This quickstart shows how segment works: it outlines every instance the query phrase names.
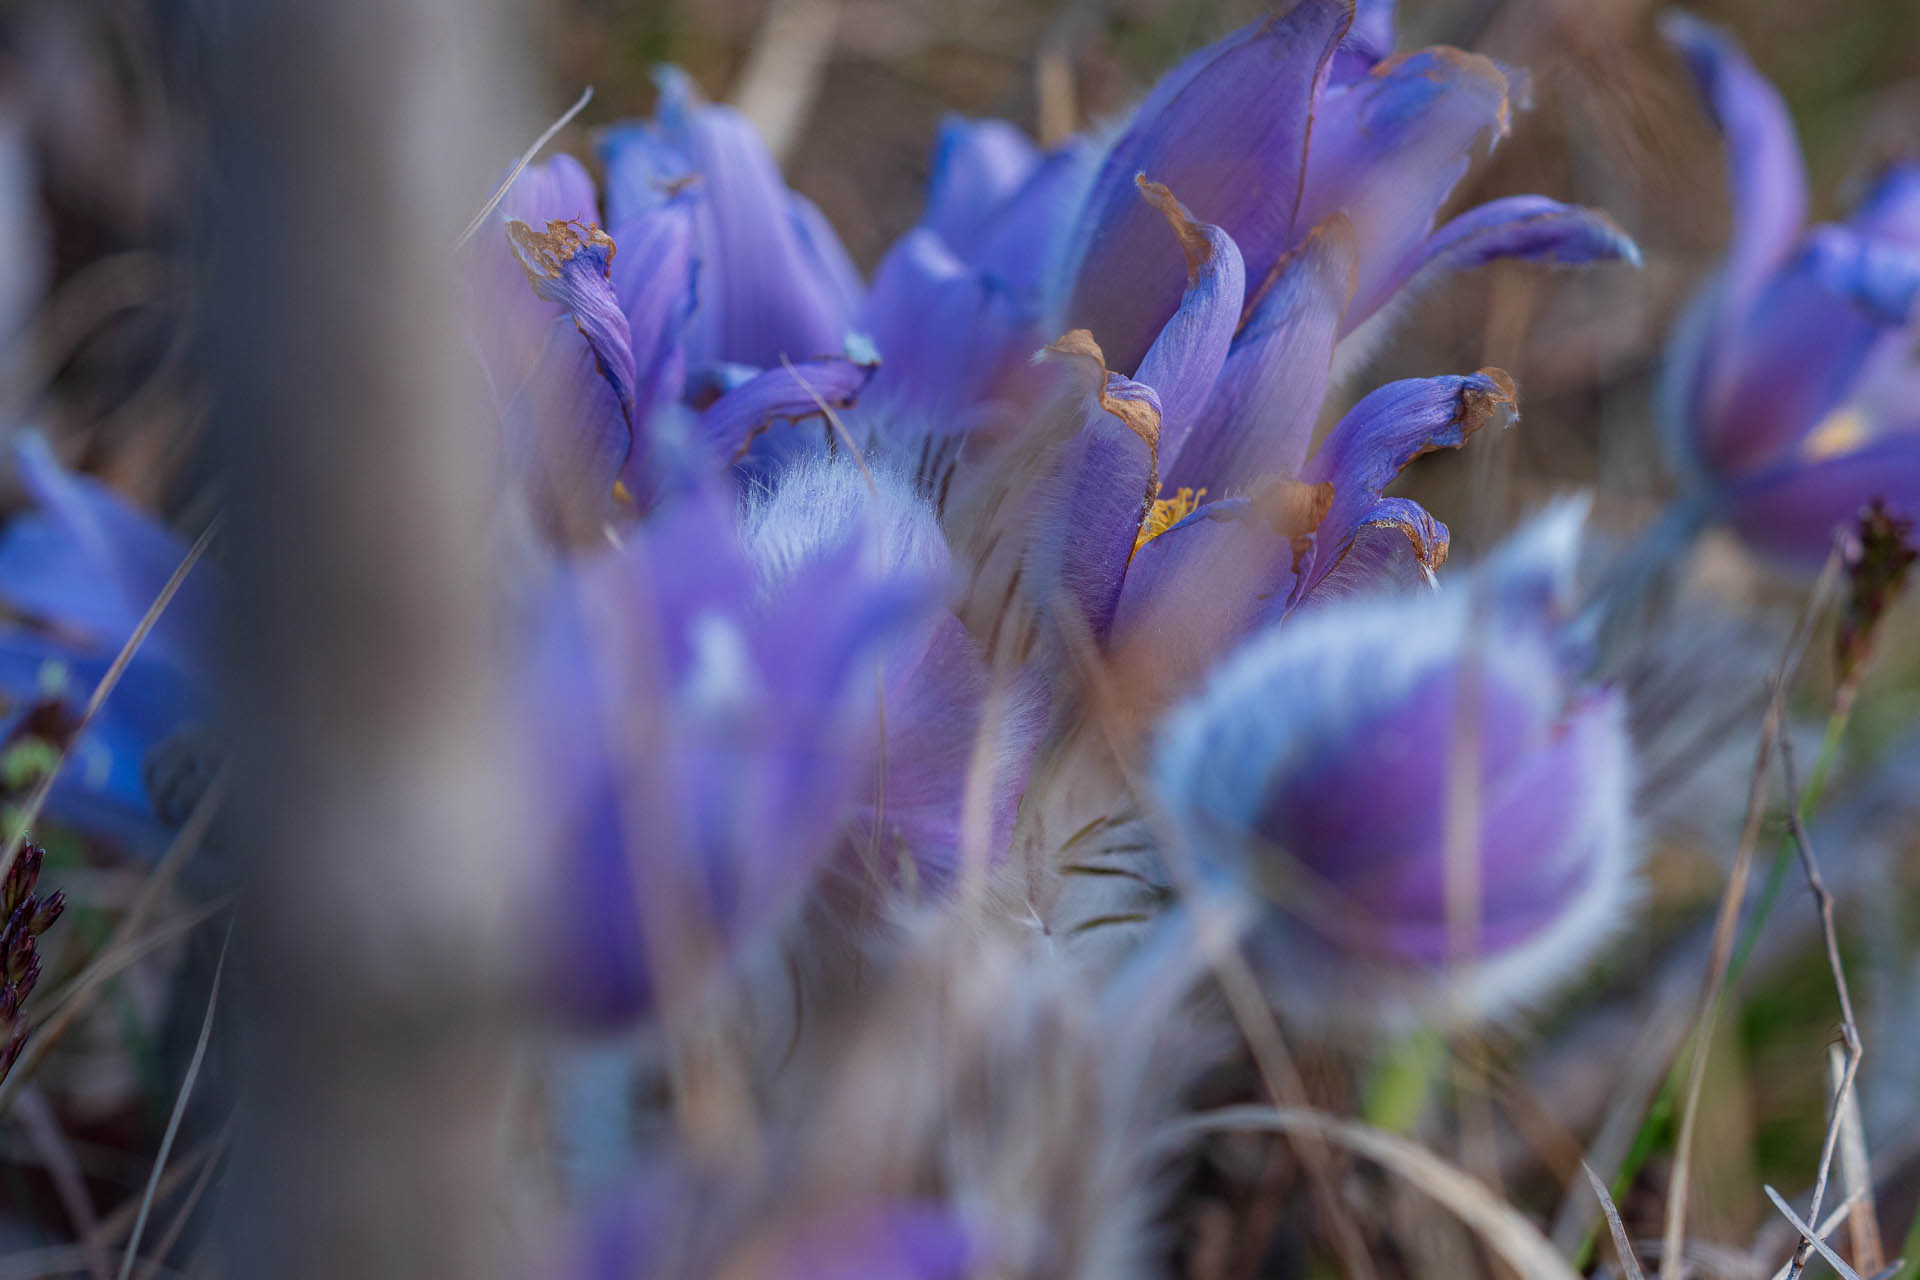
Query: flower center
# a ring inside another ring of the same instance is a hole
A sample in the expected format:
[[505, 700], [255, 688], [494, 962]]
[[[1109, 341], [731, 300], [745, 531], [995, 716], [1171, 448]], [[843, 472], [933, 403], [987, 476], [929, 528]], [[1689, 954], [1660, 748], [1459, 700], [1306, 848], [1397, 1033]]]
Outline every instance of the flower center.
[[[1137, 552], [1142, 546], [1194, 512], [1208, 491], [1204, 487], [1197, 489], [1181, 486], [1172, 497], [1157, 497], [1152, 501], [1136, 535], [1133, 551]], [[1156, 492], [1163, 491], [1161, 486], [1156, 488]]]

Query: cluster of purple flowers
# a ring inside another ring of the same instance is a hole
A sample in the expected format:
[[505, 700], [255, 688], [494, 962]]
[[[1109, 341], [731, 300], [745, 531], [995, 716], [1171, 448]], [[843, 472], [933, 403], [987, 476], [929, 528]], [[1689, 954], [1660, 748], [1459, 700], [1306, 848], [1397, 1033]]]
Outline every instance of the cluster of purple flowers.
[[[1606, 215], [1539, 196], [1511, 196], [1437, 218], [1474, 158], [1508, 131], [1521, 76], [1483, 57], [1440, 47], [1395, 54], [1391, 3], [1299, 0], [1181, 62], [1115, 130], [1043, 149], [1006, 122], [951, 120], [941, 130], [925, 213], [864, 282], [819, 210], [789, 189], [747, 120], [664, 71], [655, 116], [603, 134], [604, 186], [564, 155], [524, 171], [464, 254], [465, 323], [496, 414], [503, 512], [516, 547], [517, 696], [547, 895], [529, 989], [573, 1028], [633, 1028], [831, 935], [835, 947], [956, 903], [1122, 974], [1205, 903], [1225, 903], [1272, 1002], [1306, 1019], [1491, 1016], [1545, 993], [1590, 959], [1632, 896], [1631, 752], [1620, 695], [1588, 680], [1571, 577], [1585, 508], [1560, 503], [1468, 573], [1439, 580], [1449, 532], [1428, 510], [1386, 491], [1409, 461], [1515, 419], [1517, 387], [1496, 368], [1394, 382], [1368, 391], [1316, 442], [1322, 408], [1401, 304], [1435, 276], [1503, 258], [1558, 265], [1638, 262], [1635, 244]], [[1802, 231], [1804, 187], [1782, 104], [1721, 35], [1682, 19], [1670, 27], [1730, 142], [1738, 226], [1731, 256], [1677, 334], [1666, 408], [1687, 502], [1783, 560], [1817, 559], [1836, 526], [1872, 497], [1898, 510], [1920, 500], [1914, 298], [1920, 286], [1920, 169], [1892, 171], [1850, 225]], [[14, 739], [95, 679], [185, 551], [173, 538], [27, 441], [18, 460], [39, 507], [0, 537], [0, 594], [19, 621], [0, 632]], [[201, 572], [146, 644], [56, 797], [64, 819], [147, 832], [175, 820], [148, 766], [206, 714], [205, 625], [219, 584]], [[740, 1244], [779, 1274], [959, 1275], [982, 1246], [951, 1208], [902, 1200]], [[673, 1155], [644, 1175], [648, 1207], [590, 1246], [592, 1268], [717, 1267], [672, 1206], [698, 1200], [709, 1171]]]

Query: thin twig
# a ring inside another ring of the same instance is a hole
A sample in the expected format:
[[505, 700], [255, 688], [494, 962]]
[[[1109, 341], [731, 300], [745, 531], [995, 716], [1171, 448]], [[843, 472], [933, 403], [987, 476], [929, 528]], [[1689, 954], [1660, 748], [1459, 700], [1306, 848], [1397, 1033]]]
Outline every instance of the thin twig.
[[1848, 1223], [1852, 1255], [1858, 1268], [1871, 1275], [1881, 1270], [1885, 1264], [1884, 1246], [1879, 1229], [1877, 1207], [1874, 1200], [1870, 1158], [1866, 1146], [1857, 1089], [1842, 1092], [1838, 1086], [1846, 1071], [1845, 1050], [1829, 1044], [1829, 1076], [1834, 1081], [1841, 1121], [1839, 1159], [1843, 1185], [1849, 1200], [1859, 1200], [1860, 1211], [1849, 1216]]
[[1824, 1258], [1844, 1280], [1861, 1280], [1860, 1276], [1826, 1244], [1819, 1232], [1804, 1221], [1771, 1185], [1767, 1185], [1762, 1188], [1775, 1206], [1799, 1232], [1803, 1241]]
[[460, 249], [476, 234], [487, 218], [499, 205], [513, 184], [543, 148], [584, 109], [593, 96], [593, 86], [587, 86], [574, 104], [549, 126], [523, 154], [454, 243], [454, 250]]
[[118, 1280], [129, 1280], [137, 1257], [137, 1252], [172, 1146], [175, 1141], [210, 1040], [232, 929], [230, 919], [213, 975], [206, 1009], [199, 1035], [142, 1197], [129, 1240], [123, 1254]]
[[154, 1280], [161, 1260], [169, 1256], [187, 1225], [202, 1196], [220, 1167], [221, 1158], [232, 1137], [232, 1115], [228, 1116], [210, 1149], [203, 1148], [195, 1153], [199, 1167], [169, 1225], [155, 1245], [143, 1280]]
[[0, 879], [4, 879], [46, 803], [52, 789], [75, 746], [84, 735], [130, 663], [190, 573], [208, 549], [223, 523], [217, 515], [182, 559], [97, 684], [67, 742], [38, 781], [22, 809], [0, 857]]
[[1582, 1161], [1581, 1167], [1605, 1215], [1622, 1271], [1627, 1280], [1645, 1280], [1632, 1243], [1617, 1208], [1605, 1183], [1586, 1162]]
[[[1859, 1202], [1858, 1197], [1849, 1197], [1833, 1208], [1817, 1228], [1822, 1239], [1829, 1237], [1844, 1222], [1853, 1221], [1854, 1211]], [[1785, 1280], [1792, 1263], [1790, 1259], [1778, 1267], [1771, 1275], [1770, 1280]], [[1756, 1248], [1749, 1251], [1750, 1256], [1757, 1259], [1766, 1251]], [[1769, 1220], [1768, 1227], [1779, 1226], [1777, 1222]], [[1757, 1275], [1759, 1264], [1756, 1260], [1753, 1269]]]
[[[1834, 901], [1825, 884], [1801, 812], [1797, 774], [1790, 740], [1783, 735], [1780, 745], [1782, 771], [1789, 798], [1788, 815], [1790, 833], [1816, 905], [1828, 959], [1842, 1013], [1846, 1060], [1834, 1098], [1807, 1216], [1818, 1219], [1845, 1113], [1863, 1052], [1863, 1047], [1841, 957], [1834, 915]], [[1811, 1239], [1802, 1239], [1789, 1272], [1789, 1280], [1797, 1280], [1814, 1247]]]
[[1737, 925], [1765, 811], [1773, 746], [1781, 734], [1786, 686], [1803, 653], [1816, 616], [1837, 583], [1843, 559], [1835, 545], [1803, 610], [1770, 684], [1767, 709], [1755, 755], [1746, 814], [1736, 856], [1716, 920], [1709, 974], [1702, 993], [1694, 1032], [1687, 1090], [1673, 1165], [1661, 1254], [1661, 1280], [1678, 1280], [1682, 1269], [1693, 1138], [1698, 1119], [1713, 1028], [1726, 980]]

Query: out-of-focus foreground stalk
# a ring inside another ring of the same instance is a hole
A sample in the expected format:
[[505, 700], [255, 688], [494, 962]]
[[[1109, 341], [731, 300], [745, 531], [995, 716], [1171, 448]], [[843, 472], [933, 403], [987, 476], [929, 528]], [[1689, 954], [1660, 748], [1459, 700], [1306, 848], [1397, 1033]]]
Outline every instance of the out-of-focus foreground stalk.
[[229, 472], [228, 552], [238, 590], [237, 628], [228, 661], [240, 800], [231, 838], [248, 870], [231, 965], [234, 1072], [242, 1090], [222, 1242], [228, 1276], [487, 1276], [514, 1269], [505, 1228], [501, 1104], [510, 1048], [505, 1017], [511, 939], [527, 930], [510, 916], [521, 874], [490, 595], [491, 433], [454, 324], [452, 243], [512, 150], [498, 14], [475, 0], [235, 0], [217, 16], [215, 166], [210, 205], [208, 341]]

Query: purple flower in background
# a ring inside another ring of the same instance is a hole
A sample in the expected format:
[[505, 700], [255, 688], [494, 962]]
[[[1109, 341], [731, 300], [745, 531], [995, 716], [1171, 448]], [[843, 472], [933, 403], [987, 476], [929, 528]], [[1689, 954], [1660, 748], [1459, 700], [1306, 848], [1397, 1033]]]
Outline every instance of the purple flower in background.
[[[16, 620], [0, 626], [0, 753], [24, 752], [20, 759], [33, 765], [32, 743], [54, 748], [67, 742], [100, 679], [189, 552], [187, 544], [104, 484], [63, 469], [37, 432], [20, 434], [13, 449], [18, 475], [36, 505], [13, 517], [0, 536], [0, 603]], [[136, 853], [157, 854], [169, 828], [179, 823], [212, 769], [204, 727], [214, 714], [208, 651], [217, 617], [219, 585], [216, 568], [203, 563], [189, 575], [122, 675], [112, 695], [79, 739], [49, 798], [51, 816], [65, 825], [121, 843]], [[179, 792], [181, 767], [200, 780]]]
[[701, 264], [700, 299], [687, 336], [688, 359], [693, 368], [730, 364], [773, 369], [784, 357], [796, 363], [841, 352], [861, 290], [858, 274], [830, 226], [812, 203], [786, 188], [775, 163], [749, 121], [732, 107], [704, 104], [687, 74], [672, 67], [657, 72], [658, 102], [653, 120], [616, 127], [603, 140], [609, 218], [617, 240], [619, 227], [670, 200], [683, 187], [697, 192], [692, 239]]
[[1672, 339], [1662, 405], [1672, 453], [1696, 499], [1710, 515], [1726, 521], [1756, 550], [1787, 563], [1811, 567], [1825, 558], [1837, 526], [1850, 522], [1876, 497], [1899, 515], [1920, 515], [1920, 210], [1920, 168], [1908, 163], [1888, 171], [1847, 224], [1806, 227], [1805, 177], [1791, 120], [1777, 91], [1755, 70], [1728, 35], [1687, 15], [1671, 14], [1663, 29], [1685, 58], [1727, 143], [1735, 230], [1726, 263], [1695, 299]]
[[[1158, 744], [1153, 778], [1167, 817], [1209, 873], [1261, 904], [1252, 939], [1286, 993], [1309, 1000], [1321, 973], [1454, 981], [1450, 994], [1460, 1012], [1491, 1013], [1542, 992], [1578, 968], [1617, 922], [1631, 883], [1629, 743], [1620, 695], [1579, 684], [1561, 628], [1582, 507], [1566, 503], [1521, 532], [1475, 574], [1431, 595], [1343, 603], [1253, 638], [1214, 672], [1201, 692], [1170, 715]], [[1466, 915], [1449, 917], [1449, 852], [1469, 863]], [[1454, 805], [1472, 805], [1463, 829]]]
[[[784, 477], [769, 496], [735, 512], [730, 495], [693, 494], [664, 508], [622, 548], [566, 569], [541, 603], [537, 658], [527, 694], [539, 800], [549, 806], [556, 872], [551, 984], [563, 1005], [594, 1021], [629, 1017], [654, 1003], [663, 958], [697, 963], [777, 924], [826, 870], [905, 887], [941, 887], [957, 863], [968, 764], [979, 736], [988, 679], [973, 643], [941, 604], [951, 576], [946, 548], [927, 505], [897, 480], [864, 475], [845, 458]], [[1033, 731], [1033, 711], [1015, 704], [993, 725], [988, 843], [1003, 848]]]

